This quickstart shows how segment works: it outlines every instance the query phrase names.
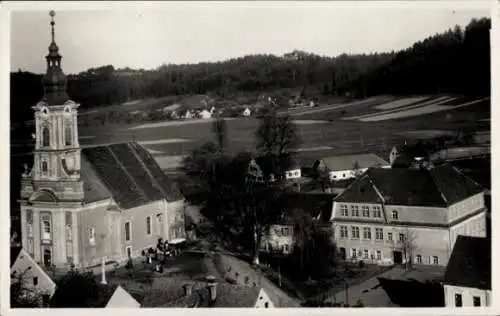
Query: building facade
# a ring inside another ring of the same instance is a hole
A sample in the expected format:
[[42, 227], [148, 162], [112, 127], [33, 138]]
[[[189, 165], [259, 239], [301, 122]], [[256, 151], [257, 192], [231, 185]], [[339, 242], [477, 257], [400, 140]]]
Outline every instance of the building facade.
[[151, 155], [137, 143], [125, 143], [81, 149], [78, 140], [77, 110], [80, 105], [70, 100], [66, 92], [67, 79], [61, 68], [61, 57], [54, 39], [54, 21], [52, 18], [52, 39], [47, 57], [47, 72], [43, 78], [44, 97], [33, 109], [35, 113], [36, 134], [33, 167], [22, 175], [20, 204], [21, 218], [22, 246], [36, 261], [47, 267], [55, 266], [90, 266], [99, 263], [102, 258], [120, 261], [140, 253], [144, 248], [155, 245], [158, 237], [169, 239], [184, 237], [184, 199], [158, 166]]
[[342, 256], [348, 260], [361, 260], [381, 264], [405, 263], [410, 260], [415, 264], [446, 265], [450, 257], [457, 235], [486, 236], [486, 214], [483, 191], [479, 186], [451, 166], [445, 165], [429, 170], [390, 169], [370, 169], [334, 200], [331, 220], [337, 245]]
[[354, 178], [360, 175], [370, 168], [373, 167], [379, 167], [386, 168], [390, 167], [389, 163], [376, 155], [371, 153], [368, 154], [346, 155], [326, 157], [316, 161], [313, 166], [314, 170], [319, 173], [328, 173], [329, 177], [331, 181], [336, 181], [350, 179]]

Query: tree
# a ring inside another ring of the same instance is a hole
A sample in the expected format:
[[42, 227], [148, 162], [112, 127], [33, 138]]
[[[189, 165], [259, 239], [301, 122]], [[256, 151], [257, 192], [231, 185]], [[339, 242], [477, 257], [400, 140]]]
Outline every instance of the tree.
[[403, 257], [405, 260], [405, 268], [406, 270], [410, 270], [413, 266], [413, 260], [416, 250], [415, 235], [412, 231], [407, 228], [406, 228], [403, 234], [403, 239], [401, 242], [401, 248], [403, 253]]
[[358, 162], [359, 161], [354, 161], [353, 164], [353, 175], [356, 179], [357, 178], [363, 174], [363, 171], [360, 166]]
[[294, 226], [294, 247], [292, 257], [298, 268], [296, 273], [306, 278], [321, 278], [329, 275], [338, 263], [337, 258], [337, 248], [333, 240], [330, 230], [314, 220], [309, 213], [296, 209], [292, 214]]
[[299, 145], [300, 139], [298, 135], [296, 126], [288, 115], [284, 115], [278, 116], [276, 111], [271, 111], [262, 118], [259, 125], [256, 133], [257, 139], [257, 150], [266, 155], [274, 155], [279, 157], [286, 153], [288, 153]]
[[57, 282], [57, 290], [51, 300], [51, 307], [86, 307], [91, 306], [101, 298], [101, 294], [103, 289], [97, 281], [95, 275], [91, 272], [80, 272], [77, 270], [71, 270], [58, 281]]
[[38, 291], [34, 288], [27, 285], [27, 280], [26, 276], [30, 273], [31, 268], [29, 268], [24, 271], [20, 272], [15, 271], [11, 276], [10, 295], [10, 304], [11, 308], [17, 308], [42, 307], [45, 293]]

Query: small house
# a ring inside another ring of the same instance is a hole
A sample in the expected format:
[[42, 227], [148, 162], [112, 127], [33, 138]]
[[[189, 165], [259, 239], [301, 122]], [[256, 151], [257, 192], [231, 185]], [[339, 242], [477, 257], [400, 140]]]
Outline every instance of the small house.
[[359, 175], [365, 172], [368, 168], [372, 167], [389, 168], [389, 163], [373, 153], [369, 153], [367, 154], [345, 155], [326, 157], [318, 160], [314, 162], [313, 167], [316, 173], [320, 173], [327, 172], [331, 181], [335, 181], [355, 178]]
[[491, 240], [487, 238], [458, 235], [449, 261], [446, 270], [443, 283], [445, 302], [445, 307], [472, 307], [491, 306], [492, 277], [491, 272]]
[[49, 299], [54, 293], [57, 285], [38, 263], [21, 247], [11, 247], [10, 252], [10, 261], [11, 283], [18, 282], [22, 282], [23, 287], [35, 293], [39, 293], [42, 295], [48, 295]]
[[405, 144], [401, 145], [394, 146], [391, 151], [389, 157], [390, 166], [394, 168], [397, 167], [401, 167], [405, 168], [413, 166], [418, 163], [424, 163], [429, 161], [429, 154], [421, 143], [410, 145], [405, 142]]
[[212, 116], [212, 112], [205, 109], [201, 110], [198, 114], [198, 117], [202, 119], [210, 119]]
[[249, 107], [246, 107], [243, 111], [241, 115], [244, 117], [250, 117], [251, 115], [251, 111]]

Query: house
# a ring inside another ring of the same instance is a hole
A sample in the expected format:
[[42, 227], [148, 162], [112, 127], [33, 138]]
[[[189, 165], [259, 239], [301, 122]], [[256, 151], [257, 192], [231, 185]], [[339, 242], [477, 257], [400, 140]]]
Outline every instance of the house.
[[262, 288], [258, 286], [246, 286], [233, 284], [222, 281], [216, 281], [208, 276], [206, 281], [190, 281], [171, 278], [164, 280], [155, 281], [149, 294], [142, 302], [142, 307], [187, 308], [271, 308], [277, 306], [279, 302], [274, 302], [269, 294]]
[[45, 267], [69, 268], [73, 265], [78, 268], [96, 265], [102, 258], [122, 262], [130, 257], [139, 256], [142, 250], [155, 245], [159, 236], [167, 240], [184, 237], [184, 199], [174, 182], [165, 175], [147, 150], [135, 142], [81, 148], [78, 139], [78, 104], [70, 100], [67, 94], [67, 80], [61, 68], [58, 48], [53, 38], [47, 57], [47, 71], [42, 80], [44, 91], [43, 99], [34, 107], [36, 134], [32, 168], [22, 175], [20, 201], [22, 246], [31, 257]]
[[[87, 308], [139, 308], [141, 304], [122, 287], [116, 284], [99, 284], [98, 287], [99, 294], [98, 299], [94, 299], [82, 298], [83, 301], [78, 305], [84, 306]], [[59, 287], [55, 292], [50, 302], [50, 308], [67, 307], [71, 307], [66, 305], [63, 297], [67, 297], [61, 292], [67, 290], [62, 288], [59, 291]]]
[[191, 119], [195, 116], [194, 115], [188, 108], [187, 110], [183, 111], [181, 115], [182, 118], [185, 119]]
[[295, 241], [294, 234], [294, 219], [292, 215], [294, 210], [299, 210], [311, 215], [312, 219], [327, 225], [331, 217], [333, 199], [334, 195], [328, 194], [288, 193], [282, 196], [284, 211], [282, 218], [279, 222], [271, 226], [267, 234], [262, 237], [260, 248], [261, 252], [277, 255], [289, 255], [293, 250]]
[[296, 160], [292, 156], [288, 154], [284, 154], [281, 158], [275, 155], [263, 155], [259, 156], [254, 159], [255, 164], [259, 167], [261, 172], [264, 179], [273, 182], [281, 171], [277, 170], [280, 168], [284, 169], [281, 172], [286, 180], [297, 179], [301, 178], [301, 170], [300, 166]]
[[251, 111], [249, 107], [246, 107], [241, 114], [244, 117], [250, 117], [251, 115]]
[[443, 283], [445, 302], [445, 307], [469, 307], [490, 306], [492, 298], [491, 293], [492, 276], [491, 275], [491, 239], [487, 238], [467, 236], [458, 236], [449, 261], [446, 270]]
[[24, 287], [34, 291], [36, 293], [38, 293], [52, 297], [56, 289], [56, 284], [44, 270], [25, 250], [20, 247], [11, 247], [10, 252], [10, 260], [11, 282], [21, 281]]
[[486, 233], [486, 210], [484, 202], [484, 192], [482, 187], [449, 164], [426, 169], [389, 168], [370, 168], [334, 200], [331, 220], [337, 245], [343, 257], [349, 260], [360, 260], [382, 264], [400, 264], [410, 260], [417, 264], [446, 265], [458, 235], [465, 235], [483, 237]]
[[406, 142], [402, 145], [398, 145], [393, 147], [389, 155], [390, 166], [394, 168], [399, 167], [404, 167], [402, 168], [410, 167], [416, 164], [424, 163], [428, 163], [430, 158], [428, 153], [421, 142], [414, 144], [407, 144]]
[[367, 154], [345, 155], [326, 157], [314, 162], [313, 169], [318, 173], [328, 172], [331, 181], [335, 181], [353, 178], [361, 174], [371, 167], [389, 167], [389, 163], [373, 153]]
[[198, 114], [198, 117], [202, 119], [208, 119], [212, 117], [212, 112], [205, 109], [201, 110]]

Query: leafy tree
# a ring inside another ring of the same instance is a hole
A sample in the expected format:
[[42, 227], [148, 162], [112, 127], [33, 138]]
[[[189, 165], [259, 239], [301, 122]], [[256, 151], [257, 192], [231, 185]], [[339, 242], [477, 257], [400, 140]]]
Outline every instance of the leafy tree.
[[11, 308], [20, 308], [39, 307], [43, 307], [43, 296], [45, 293], [38, 291], [32, 287], [27, 285], [27, 280], [26, 276], [31, 269], [27, 269], [27, 270], [20, 273], [16, 271], [11, 275], [10, 296], [10, 304]]
[[405, 269], [410, 270], [413, 266], [413, 260], [415, 253], [417, 249], [415, 241], [416, 237], [413, 231], [407, 229], [406, 228], [403, 234], [403, 239], [401, 242], [401, 248], [403, 253], [403, 257], [405, 260]]
[[80, 272], [77, 270], [71, 270], [59, 280], [56, 282], [57, 286], [57, 290], [50, 302], [51, 307], [72, 307], [72, 308], [93, 306], [92, 305], [101, 298], [101, 292], [103, 289], [97, 281], [95, 275], [91, 272]]
[[301, 275], [305, 278], [320, 278], [331, 274], [337, 265], [337, 249], [332, 237], [330, 230], [321, 226], [321, 224], [312, 219], [311, 215], [301, 210], [295, 210], [292, 217], [294, 224], [294, 247], [292, 255], [292, 260], [296, 263], [297, 271], [297, 275]]
[[257, 139], [257, 150], [266, 155], [282, 156], [294, 149], [299, 145], [300, 141], [296, 127], [289, 115], [284, 115], [278, 116], [276, 111], [270, 111], [270, 113], [262, 118], [259, 125], [256, 133]]

